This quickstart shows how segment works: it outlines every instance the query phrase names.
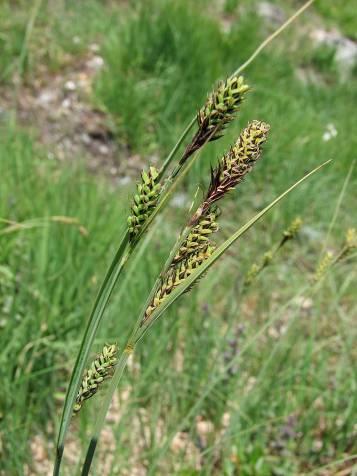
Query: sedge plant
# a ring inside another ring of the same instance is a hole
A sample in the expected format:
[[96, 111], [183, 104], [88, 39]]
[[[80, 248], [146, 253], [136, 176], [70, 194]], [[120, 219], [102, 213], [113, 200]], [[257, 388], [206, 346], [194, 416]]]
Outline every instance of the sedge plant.
[[[220, 230], [217, 221], [218, 210], [214, 204], [220, 200], [231, 190], [235, 188], [252, 169], [255, 164], [261, 157], [262, 147], [266, 140], [269, 129], [268, 124], [260, 121], [253, 121], [243, 130], [235, 144], [231, 148], [221, 159], [218, 164], [211, 172], [211, 181], [206, 195], [202, 202], [190, 219], [180, 236], [156, 282], [140, 315], [129, 339], [119, 358], [107, 393], [98, 413], [95, 428], [88, 449], [82, 472], [83, 476], [89, 474], [100, 433], [105, 421], [112, 397], [122, 376], [129, 357], [134, 351], [137, 344], [168, 307], [182, 294], [189, 291], [192, 287], [218, 258], [261, 217], [287, 194], [309, 176], [318, 170], [320, 166], [291, 187], [234, 234], [218, 248], [210, 236]], [[298, 220], [289, 227], [279, 245], [280, 247], [295, 235], [300, 224]], [[77, 395], [80, 399], [81, 389]]]
[[[192, 245], [201, 242], [203, 237], [207, 237], [207, 225], [213, 226], [209, 230], [209, 234], [213, 233], [219, 229], [211, 214], [215, 217], [215, 211], [208, 212], [211, 217], [201, 214], [199, 210], [192, 216], [184, 232], [180, 236], [178, 241], [152, 290], [148, 299], [136, 323], [129, 339], [119, 357], [108, 389], [99, 409], [93, 433], [88, 448], [86, 457], [82, 471], [82, 476], [89, 474], [95, 452], [98, 442], [113, 395], [116, 390], [128, 361], [138, 343], [166, 310], [172, 304], [184, 293], [189, 291], [198, 280], [203, 277], [210, 267], [246, 232], [273, 207], [295, 188], [329, 162], [328, 161], [312, 171], [294, 184], [264, 209], [250, 220], [221, 245], [217, 249], [215, 243], [208, 239], [204, 247], [197, 246], [198, 251], [192, 251]], [[200, 218], [195, 218], [199, 212]], [[199, 229], [199, 235], [199, 239], [196, 235]]]
[[[94, 395], [105, 380], [110, 379], [110, 384], [99, 412], [83, 468], [83, 476], [89, 472], [101, 429], [113, 394], [122, 375], [128, 359], [137, 344], [147, 331], [169, 306], [183, 293], [190, 289], [194, 284], [223, 253], [259, 219], [304, 180], [320, 168], [315, 169], [287, 190], [236, 232], [218, 248], [209, 236], [218, 230], [216, 203], [240, 183], [261, 156], [262, 147], [268, 137], [269, 125], [261, 121], [252, 121], [242, 132], [236, 142], [211, 171], [211, 181], [205, 198], [188, 221], [149, 296], [141, 314], [138, 318], [125, 348], [119, 352], [115, 344], [107, 344], [85, 373], [85, 367], [95, 338], [105, 310], [119, 277], [136, 251], [141, 239], [168, 201], [179, 182], [198, 158], [204, 146], [209, 142], [220, 138], [229, 124], [233, 121], [250, 88], [240, 74], [268, 44], [305, 10], [314, 0], [310, 0], [258, 47], [249, 59], [228, 78], [217, 86], [189, 124], [159, 170], [153, 167], [142, 173], [132, 205], [127, 228], [120, 240], [117, 251], [103, 281], [94, 304], [82, 341], [67, 392], [57, 440], [54, 476], [59, 475], [64, 450], [65, 440], [72, 416], [80, 411], [84, 402]], [[171, 168], [172, 163], [196, 123], [196, 129], [176, 164]]]

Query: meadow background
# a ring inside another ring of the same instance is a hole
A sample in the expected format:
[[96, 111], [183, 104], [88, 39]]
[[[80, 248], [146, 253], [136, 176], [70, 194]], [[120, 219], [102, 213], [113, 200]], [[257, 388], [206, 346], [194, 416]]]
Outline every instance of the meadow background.
[[[297, 475], [352, 475], [357, 461], [356, 432], [356, 267], [353, 255], [330, 271], [319, 287], [310, 283], [322, 252], [341, 249], [347, 229], [356, 226], [356, 168], [352, 168], [356, 155], [356, 61], [357, 19], [351, 1], [319, 0], [264, 51], [243, 73], [252, 88], [237, 119], [222, 140], [208, 145], [142, 247], [127, 294], [115, 293], [95, 347], [98, 352], [105, 341], [124, 343], [131, 324], [181, 228], [196, 190], [207, 185], [210, 168], [248, 120], [261, 119], [272, 125], [264, 157], [251, 175], [226, 201], [220, 223], [225, 237], [309, 170], [330, 158], [334, 161], [283, 201], [249, 232], [190, 294], [180, 299], [139, 346], [116, 397], [103, 435], [96, 475], [236, 475], [240, 476]], [[115, 1], [93, 0], [1, 0], [0, 9], [0, 475], [51, 475], [55, 438], [66, 387], [93, 299], [125, 226], [130, 201], [140, 170], [151, 164], [159, 165], [202, 103], [217, 79], [224, 78], [247, 59], [257, 46], [302, 3], [298, 1], [180, 0]], [[252, 264], [282, 238], [282, 232], [297, 215], [305, 222], [297, 240], [288, 244], [248, 291], [242, 289], [243, 279]], [[75, 421], [68, 444], [65, 474], [77, 474], [76, 466], [96, 407], [88, 404], [80, 421]]]

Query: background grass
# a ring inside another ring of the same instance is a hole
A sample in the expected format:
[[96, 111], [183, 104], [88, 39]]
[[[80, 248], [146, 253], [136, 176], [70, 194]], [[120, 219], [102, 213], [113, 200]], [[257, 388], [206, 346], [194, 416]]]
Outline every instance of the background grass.
[[[356, 139], [352, 132], [355, 119], [356, 82], [340, 83], [332, 56], [311, 48], [304, 31], [316, 20], [308, 15], [259, 57], [245, 74], [253, 89], [244, 104], [239, 119], [220, 143], [209, 145], [179, 193], [189, 200], [197, 185], [204, 186], [210, 166], [248, 120], [255, 118], [270, 122], [272, 130], [265, 156], [250, 178], [226, 202], [220, 224], [225, 237], [310, 168], [331, 157], [335, 161], [260, 222], [198, 286], [165, 316], [141, 344], [119, 393], [120, 400], [102, 447], [108, 450], [115, 439], [118, 449], [101, 459], [98, 474], [133, 474], [134, 468], [143, 474], [208, 475], [260, 475], [337, 474], [337, 468], [352, 467], [355, 444], [356, 384], [355, 373], [355, 267], [352, 259], [334, 270], [317, 291], [311, 292], [309, 280], [319, 258], [342, 186], [355, 156]], [[0, 377], [3, 387], [0, 396], [0, 471], [5, 475], [41, 474], [34, 452], [43, 444], [42, 464], [52, 457], [51, 452], [65, 389], [95, 292], [113, 254], [126, 218], [132, 185], [116, 187], [102, 177], [90, 175], [80, 157], [76, 165], [49, 160], [50, 152], [9, 113], [0, 124], [0, 170], [1, 174], [0, 229]], [[3, 2], [0, 7], [1, 87], [9, 89], [18, 76], [30, 85], [38, 74], [70, 68], [85, 54], [88, 43], [97, 42], [106, 67], [93, 84], [92, 104], [104, 108], [116, 125], [116, 140], [149, 160], [152, 154], [164, 157], [217, 78], [226, 76], [244, 61], [270, 30], [245, 2], [229, 7], [233, 27], [228, 32], [222, 29], [224, 15], [216, 9], [215, 2], [148, 2], [82, 2], [35, 3]], [[127, 295], [115, 295], [94, 350], [107, 340], [122, 343], [182, 224], [187, 210], [172, 203], [137, 264]], [[250, 265], [278, 240], [291, 219], [299, 213], [305, 221], [299, 240], [289, 244], [249, 291], [242, 291], [241, 282]], [[347, 228], [354, 225], [356, 175], [354, 169], [327, 246], [338, 250]], [[348, 3], [336, 11], [332, 2], [317, 3], [314, 13], [320, 22], [339, 26], [347, 35], [352, 28]], [[81, 422], [75, 425], [81, 438], [71, 441], [76, 458], [96, 408], [94, 403], [85, 408]], [[337, 136], [326, 143], [322, 138], [329, 122], [337, 128]], [[26, 37], [31, 13], [35, 12], [31, 34]], [[67, 474], [74, 474], [73, 465], [68, 464]]]

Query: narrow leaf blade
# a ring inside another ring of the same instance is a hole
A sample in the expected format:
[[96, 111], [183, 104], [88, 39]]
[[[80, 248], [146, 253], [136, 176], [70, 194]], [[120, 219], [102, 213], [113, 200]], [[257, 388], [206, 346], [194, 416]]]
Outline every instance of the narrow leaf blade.
[[331, 162], [331, 160], [329, 160], [314, 169], [295, 183], [274, 200], [270, 204], [257, 214], [243, 226], [239, 229], [219, 247], [216, 250], [210, 257], [185, 280], [183, 284], [177, 287], [165, 300], [156, 311], [152, 314], [152, 318], [147, 326], [143, 326], [138, 338], [139, 341], [145, 332], [162, 314], [167, 308], [191, 286], [213, 265], [215, 261], [223, 255], [234, 242], [246, 232], [271, 209], [276, 205], [291, 192], [327, 164]]

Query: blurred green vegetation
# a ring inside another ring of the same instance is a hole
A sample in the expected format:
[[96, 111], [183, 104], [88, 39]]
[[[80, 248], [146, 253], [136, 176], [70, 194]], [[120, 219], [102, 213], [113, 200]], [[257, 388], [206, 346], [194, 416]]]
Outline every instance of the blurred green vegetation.
[[[161, 2], [155, 10], [156, 1], [140, 5], [130, 19], [126, 18], [122, 28], [116, 28], [106, 36], [102, 52], [106, 65], [104, 72], [98, 78], [95, 92], [99, 100], [118, 123], [118, 138], [144, 154], [158, 152], [163, 155], [169, 151], [182, 130], [204, 101], [206, 92], [211, 90], [217, 78], [224, 78], [244, 62], [264, 38], [264, 29], [252, 9], [246, 10], [228, 33], [224, 33], [215, 18], [200, 15], [193, 3]], [[224, 141], [208, 146], [195, 171], [195, 182], [201, 181], [222, 150], [222, 142], [227, 146], [236, 138], [240, 128], [250, 119], [259, 119], [269, 122], [272, 126], [267, 157], [260, 166], [260, 172], [256, 174], [254, 186], [263, 190], [268, 180], [268, 194], [277, 193], [284, 181], [293, 181], [296, 176], [329, 158], [334, 158], [333, 173], [327, 175], [314, 190], [307, 186], [308, 193], [302, 192], [296, 206], [299, 210], [307, 208], [318, 218], [326, 212], [318, 206], [312, 210], [311, 205], [314, 196], [323, 196], [326, 190], [330, 194], [329, 180], [343, 179], [350, 166], [357, 140], [350, 132], [354, 119], [354, 101], [357, 92], [356, 81], [341, 85], [333, 62], [333, 52], [320, 49], [311, 52], [309, 40], [298, 36], [300, 42], [289, 46], [283, 37], [266, 50], [244, 73], [252, 89], [243, 105], [238, 120], [228, 132]], [[338, 140], [324, 142], [322, 138], [329, 124], [337, 126]], [[292, 31], [299, 36], [299, 24]], [[318, 78], [311, 82], [308, 77], [315, 74]]]
[[[270, 122], [272, 130], [264, 158], [244, 184], [225, 201], [220, 224], [225, 237], [311, 168], [332, 157], [335, 161], [293, 194], [244, 237], [202, 282], [163, 318], [141, 344], [123, 383], [120, 422], [112, 426], [117, 446], [108, 474], [124, 474], [137, 465], [149, 474], [252, 476], [325, 474], [318, 469], [330, 464], [330, 475], [350, 465], [356, 451], [354, 417], [356, 411], [354, 330], [356, 269], [352, 258], [335, 268], [317, 290], [311, 292], [310, 279], [325, 243], [333, 251], [340, 247], [348, 227], [354, 226], [356, 173], [354, 169], [330, 236], [326, 236], [357, 147], [354, 133], [356, 82], [340, 83], [331, 51], [313, 50], [300, 30], [309, 20], [308, 15], [272, 44], [244, 73], [253, 89], [242, 106], [241, 114], [224, 139], [207, 147], [180, 191], [188, 197], [208, 180], [209, 168], [249, 120], [257, 118]], [[51, 449], [68, 380], [91, 304], [125, 223], [133, 184], [118, 187], [102, 177], [89, 174], [82, 158], [73, 163], [55, 161], [38, 139], [10, 115], [0, 116], [0, 241], [0, 471], [7, 475], [26, 475], [25, 464], [35, 465], [30, 448], [33, 435], [41, 435]], [[163, 159], [218, 78], [223, 78], [243, 62], [270, 31], [255, 14], [253, 5], [235, 18], [230, 32], [223, 32], [220, 18], [209, 2], [98, 2], [64, 2], [2, 2], [0, 6], [0, 76], [3, 88], [10, 88], [15, 74], [30, 84], [44, 68], [51, 71], [74, 67], [91, 42], [98, 42], [106, 67], [95, 81], [92, 101], [113, 116], [118, 141], [148, 158], [153, 152]], [[123, 345], [130, 326], [184, 222], [186, 210], [171, 204], [136, 264], [128, 294], [115, 294], [96, 346], [114, 340]], [[305, 223], [298, 240], [289, 244], [249, 290], [243, 292], [241, 283], [252, 263], [281, 238], [281, 234], [295, 215], [301, 215]], [[315, 12], [348, 34], [353, 27], [348, 2], [336, 10], [333, 2], [317, 2]], [[88, 405], [78, 426], [83, 439], [95, 412], [95, 404]], [[336, 128], [337, 136], [323, 141], [329, 123]], [[185, 443], [179, 452], [171, 443], [179, 434]], [[231, 16], [237, 14], [235, 2], [227, 2]], [[198, 422], [204, 422], [211, 429], [203, 435]], [[74, 443], [80, 452], [80, 441]]]
[[356, 11], [355, 7], [352, 2], [348, 1], [336, 2], [333, 0], [316, 0], [316, 7], [317, 11], [323, 15], [323, 18], [327, 20], [330, 26], [334, 26], [338, 25], [342, 32], [351, 38], [355, 40], [357, 39], [357, 24]]

